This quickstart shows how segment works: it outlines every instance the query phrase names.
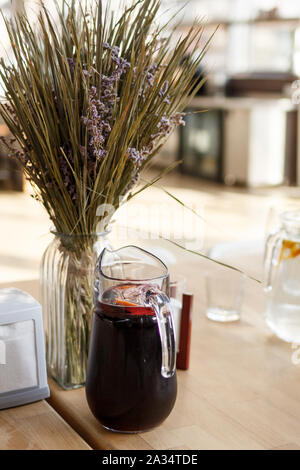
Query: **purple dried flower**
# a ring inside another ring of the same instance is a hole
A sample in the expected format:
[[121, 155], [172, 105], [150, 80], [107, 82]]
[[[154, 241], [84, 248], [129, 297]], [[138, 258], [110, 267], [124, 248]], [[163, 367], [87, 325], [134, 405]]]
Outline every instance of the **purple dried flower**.
[[162, 136], [167, 136], [172, 130], [172, 124], [170, 119], [165, 115], [161, 118], [161, 119], [157, 125], [158, 130], [159, 130], [158, 134]]
[[153, 87], [153, 82], [156, 74], [158, 70], [158, 68], [157, 64], [153, 63], [149, 68], [147, 72], [146, 79], [149, 85], [149, 86]]
[[128, 148], [127, 151], [128, 158], [134, 163], [137, 163], [140, 159], [140, 152], [135, 148]]
[[[107, 156], [107, 143], [114, 124], [115, 107], [119, 100], [118, 92], [120, 80], [132, 65], [126, 59], [121, 56], [119, 47], [111, 45], [107, 43], [103, 43], [104, 52], [110, 61], [109, 70], [106, 75], [102, 74], [100, 77], [100, 82], [99, 86], [91, 86], [88, 95], [88, 103], [86, 112], [81, 118], [83, 124], [86, 128], [88, 136], [86, 147], [80, 147], [80, 152], [87, 165], [89, 176], [94, 177], [97, 173], [98, 166]], [[166, 112], [160, 119], [157, 125], [157, 129], [151, 136], [148, 143], [141, 148], [135, 143], [127, 149], [126, 156], [132, 167], [132, 179], [126, 189], [125, 193], [129, 191], [138, 181], [139, 175], [143, 162], [154, 152], [157, 147], [159, 142], [164, 139], [179, 125], [184, 125], [183, 114], [177, 113], [169, 117]], [[153, 87], [155, 80], [161, 68], [154, 63], [145, 70], [143, 74], [143, 85], [139, 93], [142, 98], [145, 99], [148, 87]], [[72, 197], [76, 196], [76, 188], [74, 188], [74, 182], [70, 174], [65, 174], [66, 169], [62, 168], [64, 176], [64, 180]], [[169, 82], [166, 80], [162, 85], [158, 95], [163, 102], [168, 104], [170, 101], [168, 93], [169, 89]], [[133, 70], [133, 82], [137, 79], [137, 71], [135, 67]], [[95, 73], [92, 67], [88, 73], [89, 75]]]
[[185, 114], [177, 112], [178, 113], [173, 114], [170, 119], [172, 124], [177, 127], [178, 126], [183, 125], [181, 126], [185, 126], [185, 122], [183, 118]]
[[159, 97], [162, 98], [165, 96], [168, 90], [169, 86], [169, 82], [167, 81], [165, 81], [162, 87], [159, 92]]
[[93, 163], [93, 167], [95, 172], [97, 162], [102, 160], [106, 157], [107, 153], [105, 146], [111, 130], [111, 122], [114, 106], [118, 98], [115, 88], [115, 77], [109, 77], [105, 75], [102, 75], [101, 80], [101, 86], [99, 90], [93, 85], [89, 91], [87, 115], [81, 118], [83, 123], [88, 129], [90, 136], [88, 144], [88, 160]]
[[111, 60], [117, 65], [117, 69], [112, 73], [112, 77], [114, 81], [119, 80], [124, 73], [126, 73], [127, 69], [130, 68], [130, 64], [127, 60], [120, 56], [119, 57], [120, 52], [120, 48], [117, 46], [112, 46], [106, 42], [103, 43], [103, 49], [111, 51]]
[[128, 159], [133, 163], [136, 168], [140, 168], [140, 167], [144, 161], [147, 157], [143, 151], [140, 152], [138, 149], [134, 148], [128, 148], [126, 154], [128, 155]]
[[59, 166], [64, 186], [65, 186], [70, 197], [73, 202], [76, 202], [77, 198], [76, 188], [74, 176], [71, 167], [74, 167], [74, 160], [72, 150], [65, 145], [64, 144], [63, 151], [59, 156]]
[[98, 160], [102, 160], [106, 157], [108, 152], [107, 151], [106, 149], [100, 149], [96, 151], [96, 157]]
[[183, 119], [184, 113], [176, 113], [169, 117], [165, 113], [157, 125], [157, 132], [150, 137], [150, 141], [147, 145], [143, 147], [141, 153], [143, 160], [147, 159], [150, 154], [154, 151], [157, 146], [158, 142], [170, 135], [174, 129], [180, 125], [186, 125]]
[[[139, 96], [145, 99], [147, 89], [150, 87], [151, 89], [154, 85], [154, 82], [155, 76], [158, 70], [159, 70], [158, 66], [154, 62], [145, 72], [145, 77], [146, 81], [145, 82], [139, 91]], [[134, 76], [136, 79], [136, 68], [134, 68]]]

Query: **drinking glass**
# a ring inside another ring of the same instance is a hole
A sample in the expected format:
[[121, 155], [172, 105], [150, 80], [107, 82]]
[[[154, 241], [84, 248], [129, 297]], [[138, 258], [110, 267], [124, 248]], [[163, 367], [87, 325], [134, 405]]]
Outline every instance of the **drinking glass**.
[[240, 319], [243, 298], [245, 285], [245, 276], [239, 272], [232, 271], [222, 274], [209, 274], [205, 276], [206, 298], [206, 316], [211, 320], [222, 322], [229, 322], [236, 321]]

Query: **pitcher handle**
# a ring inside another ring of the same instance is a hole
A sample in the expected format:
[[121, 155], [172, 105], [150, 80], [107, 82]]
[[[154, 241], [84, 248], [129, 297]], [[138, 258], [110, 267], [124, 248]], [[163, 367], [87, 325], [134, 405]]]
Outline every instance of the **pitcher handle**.
[[175, 333], [170, 301], [168, 297], [162, 292], [155, 290], [156, 291], [149, 290], [146, 295], [147, 305], [152, 307], [156, 315], [162, 348], [162, 360], [161, 373], [163, 377], [168, 378], [172, 377], [175, 373], [176, 363]]
[[278, 260], [273, 258], [276, 250], [278, 246], [278, 243], [282, 241], [283, 235], [283, 230], [275, 233], [270, 234], [267, 238], [266, 242], [264, 258], [264, 287], [265, 291], [269, 291], [272, 289], [271, 280], [272, 282], [273, 267], [277, 265]]

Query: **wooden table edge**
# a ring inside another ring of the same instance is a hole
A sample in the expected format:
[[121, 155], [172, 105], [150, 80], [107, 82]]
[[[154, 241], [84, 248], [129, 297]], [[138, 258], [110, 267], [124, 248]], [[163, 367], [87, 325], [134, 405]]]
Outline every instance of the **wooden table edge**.
[[48, 382], [51, 392], [54, 390], [58, 393], [51, 393], [49, 398], [47, 400], [48, 404], [55, 410], [57, 414], [61, 416], [64, 421], [83, 439], [92, 450], [118, 450], [112, 446], [104, 439], [103, 445], [104, 446], [100, 448], [97, 440], [88, 432], [86, 430], [83, 424], [79, 423], [73, 416], [69, 410], [65, 408], [64, 404], [59, 397], [59, 392], [65, 393], [72, 393], [72, 390], [67, 392], [61, 388], [55, 381], [48, 377]]
[[[72, 429], [72, 430], [82, 442], [86, 447], [85, 451], [86, 450], [93, 450], [93, 449], [83, 437], [78, 433], [74, 427], [70, 425], [67, 420], [65, 420], [61, 414], [49, 403], [48, 399], [43, 400], [41, 401], [44, 402], [46, 406], [50, 408], [51, 410], [58, 418], [59, 419], [64, 422], [65, 425]], [[77, 450], [79, 449], [75, 449], [73, 450]], [[79, 450], [83, 450], [85, 449], [81, 449]]]

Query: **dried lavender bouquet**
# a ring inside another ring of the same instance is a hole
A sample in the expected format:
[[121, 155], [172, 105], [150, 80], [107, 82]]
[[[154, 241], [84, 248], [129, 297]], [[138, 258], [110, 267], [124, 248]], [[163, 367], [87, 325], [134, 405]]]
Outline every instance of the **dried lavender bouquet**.
[[[47, 325], [47, 359], [53, 375], [64, 386], [74, 386], [84, 383], [93, 301], [92, 267], [94, 266], [94, 244], [98, 227], [97, 208], [103, 204], [112, 205], [116, 209], [130, 198], [142, 172], [149, 164], [172, 131], [184, 122], [184, 109], [202, 85], [194, 75], [207, 49], [208, 44], [201, 45], [203, 27], [194, 25], [185, 36], [177, 41], [175, 47], [170, 47], [173, 34], [163, 37], [167, 27], [156, 24], [161, 0], [141, 0], [128, 7], [115, 19], [109, 6], [104, 10], [101, 0], [83, 6], [81, 2], [64, 1], [56, 4], [57, 18], [53, 18], [42, 4], [37, 20], [33, 26], [24, 12], [12, 20], [5, 19], [14, 57], [9, 60], [0, 59], [0, 74], [5, 90], [5, 97], [0, 104], [0, 113], [14, 138], [6, 142], [11, 154], [21, 162], [27, 179], [31, 182], [38, 200], [44, 205], [59, 237], [60, 271], [58, 276], [44, 266]], [[181, 61], [188, 54], [194, 59]]]

